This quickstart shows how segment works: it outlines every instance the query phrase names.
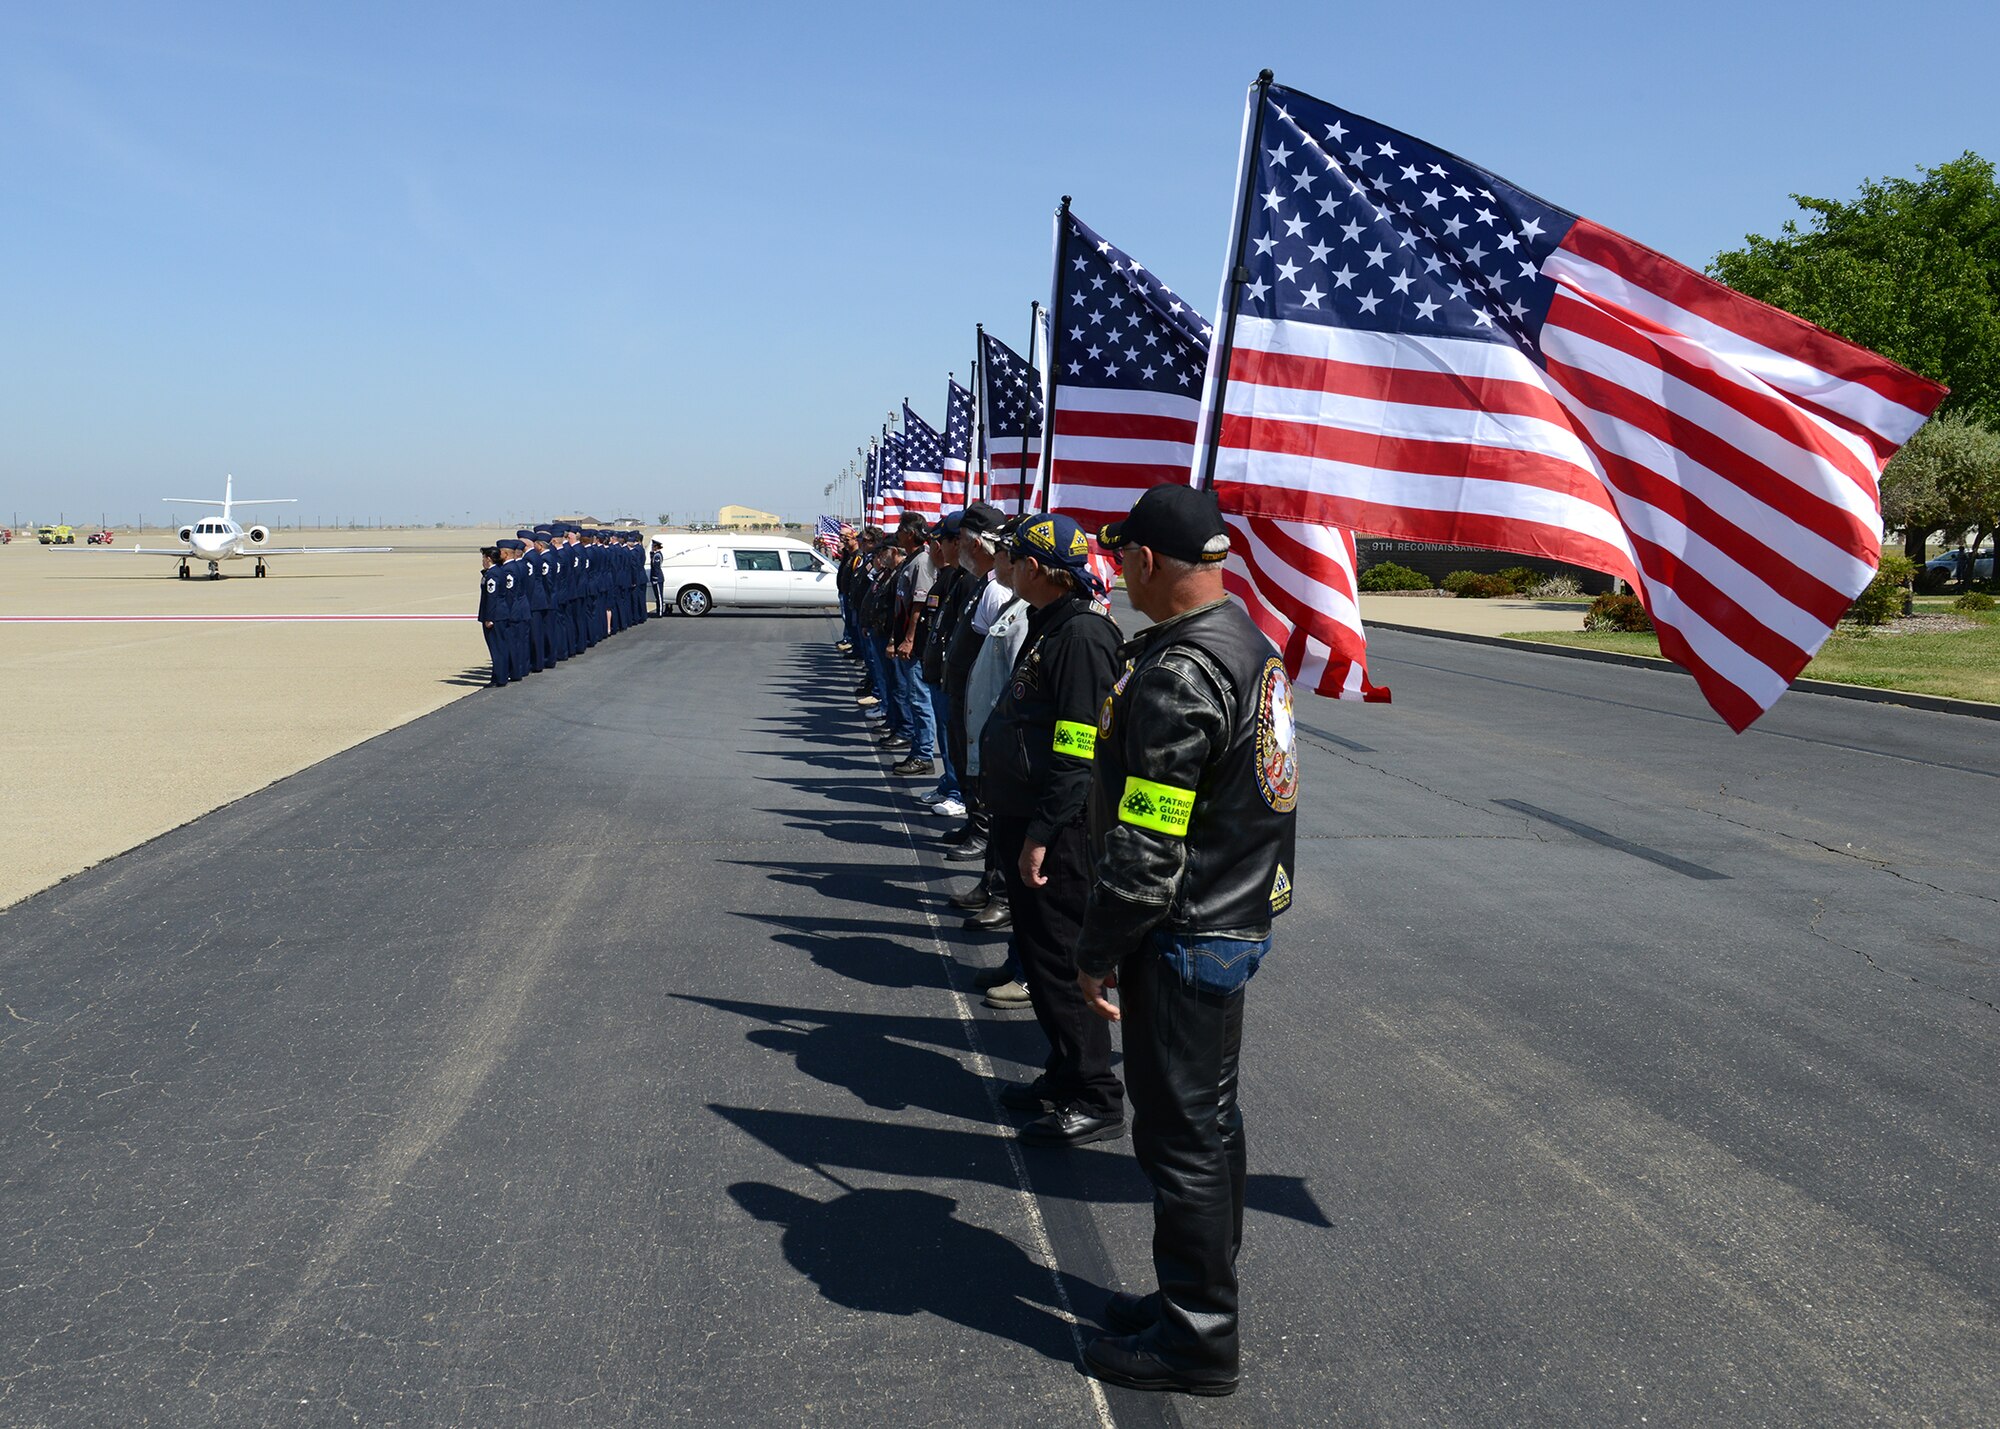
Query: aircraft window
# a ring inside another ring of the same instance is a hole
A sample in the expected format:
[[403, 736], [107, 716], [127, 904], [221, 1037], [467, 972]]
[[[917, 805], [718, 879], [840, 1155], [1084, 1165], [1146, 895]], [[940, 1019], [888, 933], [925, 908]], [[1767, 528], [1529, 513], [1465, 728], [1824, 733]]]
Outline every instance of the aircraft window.
[[778, 552], [774, 550], [746, 550], [738, 549], [735, 553], [735, 566], [738, 571], [760, 571], [773, 572], [782, 570]]

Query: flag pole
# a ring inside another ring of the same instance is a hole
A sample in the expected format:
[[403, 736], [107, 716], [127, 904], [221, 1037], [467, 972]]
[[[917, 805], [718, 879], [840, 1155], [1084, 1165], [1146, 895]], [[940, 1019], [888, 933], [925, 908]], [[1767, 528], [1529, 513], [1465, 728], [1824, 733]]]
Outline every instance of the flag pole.
[[[1055, 423], [1055, 389], [1060, 369], [1060, 324], [1052, 319], [1049, 328], [1049, 368], [1038, 473], [1039, 506], [1046, 506], [1052, 491], [1052, 452]], [[1066, 245], [1071, 196], [1063, 195], [1056, 215], [1052, 265], [1051, 306], [1052, 314], [1060, 314], [1063, 258]]]
[[1197, 484], [1203, 490], [1213, 489], [1222, 421], [1221, 404], [1225, 399], [1240, 290], [1250, 279], [1243, 258], [1251, 216], [1257, 151], [1261, 141], [1267, 94], [1274, 77], [1272, 69], [1260, 70], [1252, 102], [1253, 110], [1246, 123], [1240, 160], [1238, 216], [1222, 290], [1224, 300], [1218, 315], [1217, 343], [1208, 363], [1209, 390], [1204, 393], [1203, 414], [1207, 422], [1200, 480]]
[[975, 414], [974, 438], [974, 453], [980, 467], [981, 499], [991, 499], [990, 478], [985, 451], [988, 435], [986, 424], [987, 408], [986, 379], [983, 358], [983, 323], [975, 323], [975, 357], [973, 365]]
[[[1017, 471], [1017, 516], [1028, 514], [1027, 500], [1028, 492], [1025, 476], [1025, 456], [1028, 433], [1025, 419], [1022, 424], [1020, 439], [1019, 464]], [[1038, 299], [1031, 302], [1031, 331], [1026, 353], [1031, 373], [1034, 372], [1034, 358], [1039, 330], [1039, 315], [1042, 309]], [[1045, 400], [1045, 423], [1047, 405]]]

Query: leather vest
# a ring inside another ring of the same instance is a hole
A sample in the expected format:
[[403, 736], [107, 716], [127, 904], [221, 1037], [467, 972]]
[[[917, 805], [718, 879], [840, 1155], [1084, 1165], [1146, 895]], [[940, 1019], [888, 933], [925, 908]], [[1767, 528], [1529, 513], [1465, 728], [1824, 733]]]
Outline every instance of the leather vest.
[[[1270, 920], [1290, 906], [1295, 869], [1295, 815], [1300, 779], [1292, 690], [1280, 657], [1237, 602], [1228, 600], [1143, 632], [1119, 651], [1124, 671], [1107, 700], [1100, 720], [1090, 812], [1093, 852], [1101, 854], [1104, 832], [1120, 820], [1167, 832], [1183, 826], [1184, 865], [1163, 929], [1184, 934], [1268, 931]], [[1199, 699], [1182, 680], [1148, 681], [1150, 707], [1125, 697], [1135, 671], [1169, 659], [1214, 693], [1228, 718], [1226, 741], [1219, 754], [1211, 753], [1191, 794], [1130, 777], [1123, 755], [1125, 720], [1174, 719], [1173, 702]]]

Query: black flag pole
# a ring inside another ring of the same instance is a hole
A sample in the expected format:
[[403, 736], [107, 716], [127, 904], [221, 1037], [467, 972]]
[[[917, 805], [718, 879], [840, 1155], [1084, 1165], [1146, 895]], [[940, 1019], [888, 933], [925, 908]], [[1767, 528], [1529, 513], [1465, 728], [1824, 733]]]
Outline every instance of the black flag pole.
[[1048, 375], [1037, 477], [1038, 509], [1047, 509], [1052, 489], [1052, 452], [1055, 424], [1055, 389], [1058, 378], [1061, 334], [1060, 324], [1063, 257], [1066, 244], [1071, 196], [1063, 194], [1056, 217], [1052, 267], [1048, 363]]
[[1250, 280], [1243, 259], [1251, 217], [1257, 154], [1260, 145], [1268, 91], [1275, 77], [1270, 69], [1261, 70], [1254, 92], [1252, 113], [1247, 117], [1240, 160], [1238, 217], [1222, 290], [1222, 310], [1217, 316], [1218, 341], [1210, 356], [1203, 414], [1207, 424], [1199, 489], [1212, 490], [1218, 454], [1223, 403], [1226, 393], [1240, 290]]
[[990, 500], [990, 472], [987, 468], [985, 448], [987, 440], [987, 401], [985, 371], [983, 356], [983, 324], [975, 324], [975, 354], [971, 371], [974, 408], [973, 440], [971, 450], [971, 459], [978, 469], [975, 483], [979, 490], [980, 500]]
[[[1026, 480], [1025, 454], [1028, 435], [1028, 426], [1024, 416], [1020, 438], [1019, 467], [1017, 471], [1017, 516], [1028, 514], [1028, 484]], [[1041, 305], [1038, 299], [1031, 302], [1031, 330], [1026, 356], [1031, 374], [1035, 373], [1034, 358], [1040, 324]], [[1047, 405], [1045, 400], [1045, 418]]]

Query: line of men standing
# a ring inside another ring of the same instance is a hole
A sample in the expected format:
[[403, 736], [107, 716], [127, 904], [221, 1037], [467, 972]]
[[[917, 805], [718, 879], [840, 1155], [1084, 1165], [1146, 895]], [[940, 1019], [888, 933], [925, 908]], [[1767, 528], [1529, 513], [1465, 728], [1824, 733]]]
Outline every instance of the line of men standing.
[[492, 663], [491, 684], [497, 688], [546, 669], [647, 618], [645, 595], [648, 579], [644, 533], [597, 529], [553, 521], [522, 530], [482, 550], [478, 617]]
[[[1021, 1141], [1063, 1149], [1123, 1136], [1129, 1091], [1136, 1156], [1155, 1190], [1154, 1291], [1114, 1294], [1102, 1317], [1110, 1332], [1085, 1346], [1086, 1367], [1101, 1379], [1134, 1388], [1217, 1395], [1233, 1392], [1239, 1375], [1237, 1256], [1241, 1244], [1247, 1159], [1237, 1092], [1244, 990], [1271, 945], [1272, 920], [1291, 904], [1298, 769], [1291, 688], [1281, 659], [1222, 583], [1230, 542], [1213, 493], [1169, 483], [1146, 491], [1127, 518], [1098, 532], [1099, 545], [1121, 563], [1132, 605], [1153, 623], [1128, 642], [1111, 618], [1085, 535], [1069, 517], [1043, 512], [1007, 520], [983, 502], [929, 524], [907, 515], [893, 540], [874, 526], [842, 545], [843, 649], [865, 667], [855, 699], [874, 718], [898, 776], [944, 775], [919, 801], [968, 817], [950, 859], [976, 849], [986, 868], [978, 887], [952, 901], [984, 910], [1003, 882], [1012, 931], [1008, 965], [975, 981], [1018, 977], [1051, 1048], [1040, 1076], [998, 1089], [999, 1106], [1026, 1117]], [[1112, 1024], [1123, 1025], [1124, 1085], [1113, 1068]]]

